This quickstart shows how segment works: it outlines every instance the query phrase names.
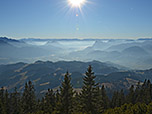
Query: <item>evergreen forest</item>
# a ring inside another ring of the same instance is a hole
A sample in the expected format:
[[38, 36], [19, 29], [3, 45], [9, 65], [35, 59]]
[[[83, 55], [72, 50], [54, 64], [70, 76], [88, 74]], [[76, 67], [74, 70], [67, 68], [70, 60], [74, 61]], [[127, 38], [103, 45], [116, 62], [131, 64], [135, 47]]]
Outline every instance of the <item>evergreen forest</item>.
[[83, 78], [83, 85], [80, 92], [77, 91], [76, 92], [71, 83], [71, 77], [69, 72], [67, 71], [64, 76], [64, 78], [59, 88], [57, 89], [48, 89], [44, 96], [40, 98], [38, 96], [34, 87], [34, 85], [31, 80], [27, 82], [24, 87], [24, 91], [17, 91], [17, 88], [14, 88], [14, 92], [8, 92], [6, 88], [2, 87], [0, 90], [0, 114], [152, 114], [152, 85], [150, 81], [151, 80], [146, 80], [142, 83], [138, 82], [137, 86], [133, 86], [133, 85], [129, 88], [127, 93], [124, 92], [124, 90], [116, 91], [114, 91], [110, 98], [107, 94], [106, 88], [105, 88], [103, 84], [102, 86], [95, 82], [96, 75], [95, 77], [91, 64], [86, 71], [85, 75]]

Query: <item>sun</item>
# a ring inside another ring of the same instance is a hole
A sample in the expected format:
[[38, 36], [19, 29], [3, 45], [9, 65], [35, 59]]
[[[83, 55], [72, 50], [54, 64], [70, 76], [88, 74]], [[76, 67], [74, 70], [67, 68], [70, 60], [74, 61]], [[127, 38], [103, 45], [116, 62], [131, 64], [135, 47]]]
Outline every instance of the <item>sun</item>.
[[73, 7], [80, 7], [87, 1], [85, 0], [68, 0], [68, 3]]

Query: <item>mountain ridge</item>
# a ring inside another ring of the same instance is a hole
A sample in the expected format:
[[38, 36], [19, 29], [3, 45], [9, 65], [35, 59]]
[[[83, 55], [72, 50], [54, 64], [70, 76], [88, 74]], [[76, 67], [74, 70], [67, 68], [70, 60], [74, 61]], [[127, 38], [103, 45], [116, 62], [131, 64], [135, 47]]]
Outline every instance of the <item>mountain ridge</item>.
[[8, 91], [12, 91], [16, 86], [20, 92], [21, 90], [22, 92], [25, 82], [26, 82], [30, 80], [34, 83], [35, 87], [38, 91], [38, 92], [42, 92], [49, 88], [58, 88], [63, 80], [64, 76], [68, 70], [71, 75], [71, 81], [73, 85], [74, 88], [81, 88], [83, 83], [82, 80], [84, 76], [86, 70], [89, 65], [92, 65], [96, 78], [96, 80], [101, 86], [105, 84], [105, 87], [113, 90], [118, 89], [126, 89], [130, 87], [132, 85], [136, 85], [138, 81], [142, 82], [146, 79], [148, 79], [152, 80], [151, 73], [152, 75], [152, 69], [144, 70], [130, 70], [126, 69], [126, 70], [118, 68], [117, 68], [111, 64], [99, 62], [99, 61], [84, 62], [78, 61], [60, 61], [56, 62], [48, 61], [37, 61], [33, 63], [24, 63], [20, 62], [20, 63], [4, 65], [0, 65], [0, 84], [1, 88], [2, 86], [8, 89]]
[[74, 61], [61, 61], [57, 62], [45, 61], [36, 61], [36, 62], [29, 64], [20, 62], [20, 63], [4, 65], [0, 65], [0, 85], [1, 87], [4, 86], [9, 90], [13, 90], [14, 87], [16, 87], [21, 90], [25, 82], [26, 82], [29, 80], [33, 81], [35, 83], [36, 89], [37, 87], [39, 91], [45, 89], [49, 88], [53, 88], [58, 87], [62, 80], [64, 75], [67, 71], [68, 70], [71, 74], [72, 82], [74, 85], [74, 87], [81, 87], [82, 81], [83, 76], [88, 66], [91, 65], [93, 66], [95, 74], [96, 75], [108, 74], [112, 72], [120, 71], [121, 70], [117, 68], [112, 66], [112, 65], [104, 63], [97, 61], [88, 62]]

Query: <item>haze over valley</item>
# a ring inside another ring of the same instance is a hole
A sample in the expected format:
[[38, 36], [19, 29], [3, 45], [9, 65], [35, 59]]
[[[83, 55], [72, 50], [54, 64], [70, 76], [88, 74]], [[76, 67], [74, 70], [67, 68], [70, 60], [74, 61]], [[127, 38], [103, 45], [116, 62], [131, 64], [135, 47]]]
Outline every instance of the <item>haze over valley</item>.
[[95, 60], [108, 63], [115, 64], [131, 69], [147, 69], [152, 68], [152, 39], [148, 38], [141, 38], [136, 40], [130, 39], [31, 39], [19, 39], [21, 40], [12, 39], [4, 37], [1, 37], [0, 40], [0, 64], [7, 64], [21, 62], [27, 63], [31, 63], [39, 60], [46, 61], [50, 61], [54, 62], [59, 61], [78, 61], [89, 62]]

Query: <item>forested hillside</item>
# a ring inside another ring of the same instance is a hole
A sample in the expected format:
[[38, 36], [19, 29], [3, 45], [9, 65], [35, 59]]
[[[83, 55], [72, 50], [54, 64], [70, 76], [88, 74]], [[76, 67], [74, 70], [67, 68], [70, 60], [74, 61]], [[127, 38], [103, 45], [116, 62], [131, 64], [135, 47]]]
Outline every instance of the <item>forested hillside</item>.
[[152, 112], [152, 85], [150, 81], [151, 80], [146, 80], [141, 84], [140, 82], [135, 86], [132, 85], [129, 89], [127, 95], [126, 93], [125, 95], [123, 90], [118, 91], [114, 91], [112, 98], [108, 98], [106, 90], [104, 86], [100, 87], [100, 85], [95, 81], [96, 77], [93, 71], [91, 66], [89, 66], [83, 77], [83, 81], [82, 90], [78, 92], [74, 90], [72, 85], [71, 82], [71, 77], [69, 72], [66, 72], [63, 79], [60, 87], [56, 90], [50, 89], [48, 87], [48, 90], [42, 98], [39, 98], [35, 92], [37, 92], [36, 91], [33, 84], [30, 80], [26, 84], [25, 82], [24, 91], [22, 92], [18, 92], [16, 87], [15, 89], [14, 87], [14, 92], [8, 92], [6, 88], [2, 87], [0, 90], [0, 114], [103, 114], [151, 114]]
[[42, 92], [46, 90], [48, 89], [46, 88], [56, 88], [59, 86], [60, 86], [62, 80], [63, 80], [65, 72], [68, 70], [69, 70], [72, 78], [72, 83], [75, 88], [79, 88], [82, 87], [82, 79], [85, 72], [84, 72], [87, 67], [91, 64], [94, 68], [95, 75], [102, 75], [109, 74], [109, 73], [121, 71], [121, 69], [109, 64], [97, 61], [88, 62], [72, 61], [61, 61], [57, 62], [45, 61], [47, 62], [41, 61], [37, 61], [34, 63], [29, 64], [25, 63], [20, 63], [4, 65], [0, 65], [0, 87], [3, 86], [7, 88], [9, 90], [7, 91], [12, 91], [14, 87], [17, 87], [21, 92], [23, 89], [25, 81], [26, 82], [30, 80], [34, 83], [35, 87], [37, 90], [37, 92]]
[[[129, 70], [126, 68], [115, 64], [105, 63], [97, 61], [86, 62], [76, 61], [60, 61], [56, 62], [46, 61], [36, 61], [36, 62], [28, 64], [29, 63], [18, 63], [14, 64], [0, 65], [0, 87], [5, 87], [10, 92], [12, 92], [15, 87], [17, 87], [19, 91], [23, 91], [24, 85], [27, 81], [31, 80], [33, 83], [35, 87], [37, 93], [45, 93], [47, 90], [47, 88], [52, 88], [54, 89], [59, 87], [60, 86], [63, 79], [66, 71], [68, 70], [70, 73], [72, 79], [71, 80], [72, 86], [73, 84], [74, 89], [79, 89], [83, 86], [83, 82], [82, 80], [85, 73], [85, 71], [88, 66], [88, 65], [92, 65], [96, 77], [95, 81], [100, 84], [100, 88], [103, 85], [110, 90], [119, 90], [124, 89], [125, 92], [131, 85], [136, 85], [139, 81], [143, 83], [145, 79], [149, 79], [151, 82], [152, 78], [152, 69], [142, 70]], [[108, 95], [111, 94], [108, 91]]]

